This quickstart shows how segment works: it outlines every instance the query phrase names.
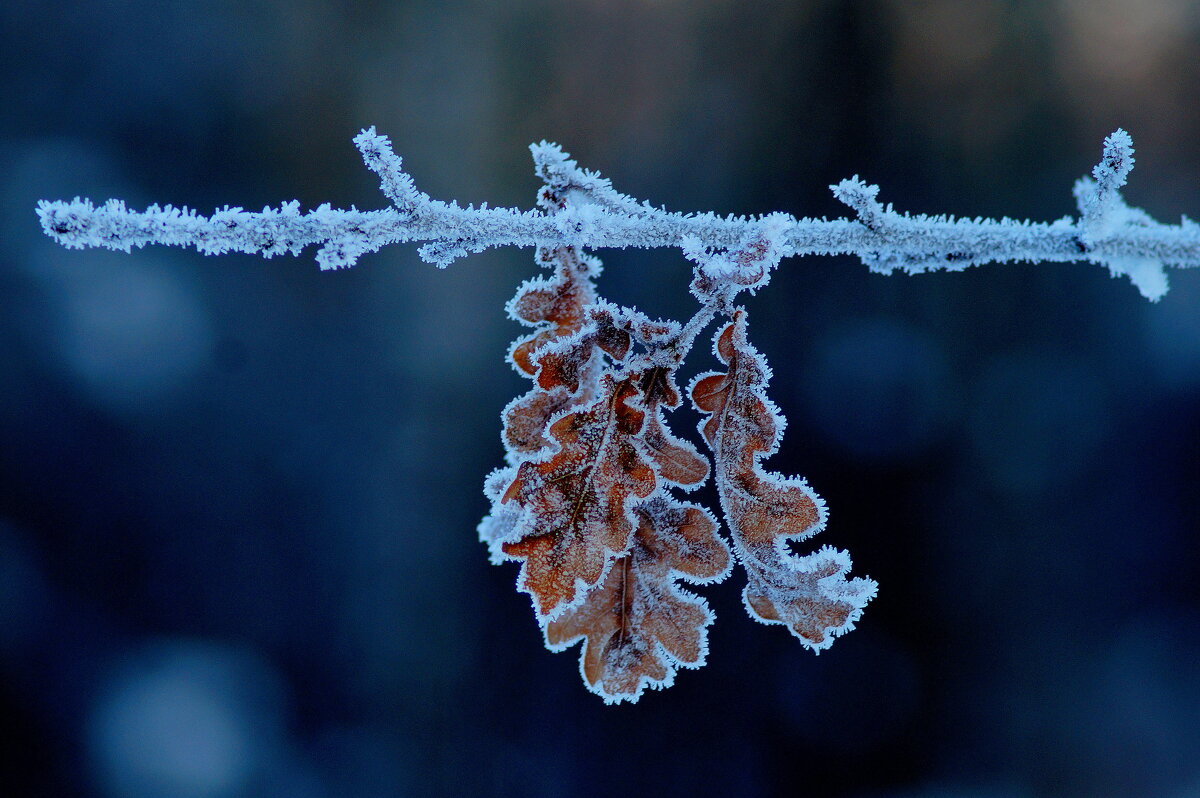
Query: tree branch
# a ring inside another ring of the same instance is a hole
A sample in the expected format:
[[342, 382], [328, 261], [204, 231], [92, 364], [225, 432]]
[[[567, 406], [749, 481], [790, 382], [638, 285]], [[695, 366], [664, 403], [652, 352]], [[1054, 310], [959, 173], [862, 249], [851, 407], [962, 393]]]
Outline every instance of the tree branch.
[[616, 192], [606, 178], [579, 168], [558, 146], [544, 142], [531, 146], [538, 175], [547, 183], [536, 210], [462, 206], [435, 200], [418, 190], [386, 138], [370, 128], [354, 138], [368, 167], [381, 176], [382, 188], [395, 207], [376, 211], [336, 210], [326, 204], [302, 214], [296, 201], [255, 213], [228, 206], [207, 217], [186, 208], [154, 205], [142, 212], [131, 211], [118, 199], [96, 206], [88, 200], [40, 201], [37, 211], [46, 234], [68, 248], [102, 247], [126, 252], [150, 244], [192, 246], [209, 255], [235, 251], [273, 256], [320, 244], [317, 259], [323, 270], [350, 267], [363, 255], [390, 244], [421, 240], [420, 257], [442, 268], [461, 257], [493, 247], [572, 246], [596, 248], [680, 248], [686, 251], [736, 249], [767, 221], [777, 234], [781, 256], [854, 254], [876, 272], [954, 270], [995, 262], [1096, 262], [1115, 275], [1127, 275], [1145, 296], [1155, 301], [1166, 291], [1165, 267], [1188, 268], [1200, 265], [1200, 226], [1184, 217], [1178, 226], [1156, 223], [1144, 211], [1126, 206], [1119, 192], [1133, 164], [1132, 139], [1120, 129], [1105, 139], [1103, 158], [1091, 177], [1081, 179], [1074, 188], [1081, 216], [1043, 224], [1024, 221], [901, 214], [877, 202], [878, 187], [853, 178], [832, 186], [835, 196], [855, 210], [858, 220], [798, 218], [779, 213], [760, 218], [670, 212]]

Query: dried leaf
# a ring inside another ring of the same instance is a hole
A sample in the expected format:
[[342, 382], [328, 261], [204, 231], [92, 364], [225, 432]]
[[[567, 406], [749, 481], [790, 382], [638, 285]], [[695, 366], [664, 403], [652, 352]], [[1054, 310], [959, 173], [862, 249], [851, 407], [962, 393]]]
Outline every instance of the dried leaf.
[[697, 488], [706, 481], [709, 473], [709, 465], [707, 460], [701, 456], [692, 444], [676, 437], [668, 430], [661, 418], [661, 411], [657, 407], [647, 415], [642, 437], [648, 457], [653, 461], [659, 476], [664, 481], [688, 490]]
[[594, 395], [601, 370], [601, 352], [617, 360], [624, 359], [631, 345], [630, 335], [616, 319], [611, 306], [601, 304], [587, 308], [587, 321], [575, 332], [544, 343], [534, 354], [533, 364], [536, 369], [535, 387], [509, 404], [503, 412], [504, 425], [503, 438], [511, 462], [536, 453], [551, 444], [545, 434], [552, 420], [569, 408], [587, 403]]
[[502, 412], [503, 426], [503, 440], [510, 459], [531, 455], [551, 444], [546, 434], [551, 418], [581, 401], [586, 401], [587, 397], [578, 397], [563, 387], [548, 392], [536, 388], [510, 401]]
[[597, 300], [592, 278], [599, 272], [599, 260], [582, 254], [572, 245], [552, 248], [540, 248], [538, 252], [538, 261], [544, 265], [552, 265], [555, 270], [554, 276], [533, 278], [523, 283], [507, 306], [510, 318], [538, 328], [533, 334], [514, 342], [509, 355], [515, 367], [527, 376], [534, 376], [537, 370], [533, 355], [549, 342], [575, 332], [582, 327], [586, 319], [585, 308]]
[[606, 303], [599, 303], [585, 309], [585, 320], [577, 331], [545, 344], [535, 353], [536, 385], [546, 392], [563, 386], [572, 394], [578, 393], [600, 352], [607, 354], [615, 361], [622, 361], [628, 353], [632, 342], [629, 330], [630, 323], [621, 317], [620, 309]]
[[525, 510], [518, 539], [503, 543], [502, 550], [509, 558], [523, 560], [518, 587], [532, 595], [539, 618], [550, 618], [579, 600], [583, 590], [598, 583], [608, 570], [612, 555], [627, 551], [633, 529], [627, 504], [631, 498], [647, 498], [656, 488], [655, 471], [636, 443], [647, 415], [630, 403], [639, 393], [629, 378], [619, 382], [604, 374], [596, 400], [585, 408], [567, 414], [553, 423], [548, 433], [559, 450], [542, 460], [525, 460], [501, 499], [501, 504], [515, 503]]
[[[598, 375], [594, 361], [597, 344], [602, 342], [610, 352], [619, 352], [620, 341], [613, 341], [614, 322], [609, 306], [597, 307], [592, 279], [599, 270], [599, 261], [581, 253], [572, 246], [538, 249], [538, 262], [553, 265], [556, 271], [552, 278], [534, 278], [522, 284], [508, 306], [509, 315], [518, 321], [538, 328], [532, 335], [517, 339], [510, 348], [509, 357], [517, 371], [538, 381], [533, 389], [509, 403], [503, 411], [504, 428], [502, 434], [508, 461], [514, 463], [545, 448], [550, 442], [545, 433], [553, 418], [572, 406], [590, 401]], [[625, 352], [629, 347], [626, 333]]]
[[692, 444], [676, 437], [670, 432], [662, 418], [662, 408], [676, 408], [681, 401], [674, 379], [675, 367], [661, 366], [650, 366], [636, 377], [647, 414], [642, 438], [647, 448], [647, 453], [654, 463], [661, 478], [667, 482], [686, 489], [693, 489], [706, 482], [709, 472], [709, 465]]
[[749, 582], [742, 596], [751, 615], [762, 622], [783, 624], [808, 647], [818, 650], [831, 646], [834, 637], [852, 628], [866, 603], [875, 595], [876, 583], [866, 578], [845, 579], [851, 565], [849, 554], [827, 547], [804, 557], [791, 554], [788, 542], [803, 540], [824, 529], [825, 505], [802, 478], [789, 478], [764, 471], [758, 462], [776, 451], [784, 419], [764, 391], [771, 374], [763, 356], [746, 341], [746, 312], [737, 310], [733, 319], [715, 338], [716, 355], [727, 365], [727, 372], [702, 375], [693, 382], [690, 393], [696, 408], [710, 416], [702, 422], [701, 432], [715, 455], [716, 481], [724, 513], [733, 536], [735, 550], [747, 573]]
[[608, 703], [637, 700], [646, 687], [661, 689], [671, 685], [678, 667], [701, 667], [707, 650], [707, 628], [715, 617], [703, 599], [679, 588], [678, 579], [698, 584], [720, 580], [727, 574], [732, 560], [726, 543], [716, 534], [717, 523], [705, 509], [658, 494], [634, 509], [638, 524], [630, 551], [616, 561], [604, 579], [586, 594], [582, 602], [545, 626], [547, 646], [558, 652], [583, 639], [580, 666], [585, 684]]

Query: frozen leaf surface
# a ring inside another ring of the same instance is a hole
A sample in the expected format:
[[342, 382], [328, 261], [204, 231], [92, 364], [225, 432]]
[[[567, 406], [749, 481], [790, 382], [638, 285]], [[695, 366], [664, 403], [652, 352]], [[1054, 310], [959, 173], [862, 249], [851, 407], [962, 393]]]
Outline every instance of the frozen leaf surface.
[[572, 246], [539, 249], [538, 261], [555, 269], [553, 276], [533, 278], [522, 284], [508, 306], [509, 316], [515, 320], [536, 328], [531, 335], [516, 340], [509, 354], [516, 368], [527, 376], [532, 376], [537, 372], [532, 358], [534, 353], [546, 343], [578, 331], [585, 321], [584, 309], [596, 301], [593, 278], [599, 271], [598, 261], [594, 258], [582, 255]]
[[709, 513], [696, 505], [682, 504], [659, 493], [636, 508], [637, 525], [630, 551], [616, 561], [604, 579], [584, 597], [582, 602], [545, 626], [546, 645], [557, 652], [583, 639], [580, 666], [585, 684], [608, 703], [637, 699], [645, 689], [670, 687], [678, 667], [701, 667], [707, 650], [707, 628], [715, 617], [703, 599], [679, 587], [679, 580], [700, 584], [721, 579], [727, 574], [731, 560], [727, 545], [717, 534], [717, 524]]
[[536, 453], [550, 444], [546, 434], [551, 419], [574, 405], [588, 401], [594, 391], [597, 375], [591, 366], [593, 353], [588, 345], [574, 345], [575, 362], [560, 352], [554, 359], [558, 369], [569, 372], [568, 379], [553, 379], [549, 373], [539, 380], [539, 353], [564, 339], [579, 339], [581, 330], [588, 321], [587, 310], [596, 300], [593, 278], [600, 271], [599, 260], [579, 253], [573, 246], [539, 249], [537, 262], [555, 269], [551, 277], [530, 279], [521, 285], [507, 307], [510, 317], [535, 329], [531, 334], [518, 338], [509, 349], [509, 359], [518, 373], [538, 381], [531, 390], [510, 402], [503, 412], [504, 428], [502, 435], [509, 461], [513, 462]]
[[655, 364], [638, 374], [637, 378], [647, 415], [642, 436], [648, 455], [654, 463], [661, 479], [674, 486], [690, 489], [698, 487], [708, 479], [709, 465], [692, 444], [675, 436], [666, 425], [662, 414], [665, 409], [674, 409], [682, 402], [675, 384], [675, 368]]
[[863, 608], [876, 592], [876, 583], [863, 577], [846, 579], [852, 563], [847, 553], [827, 547], [803, 557], [790, 552], [790, 542], [803, 540], [824, 529], [825, 505], [803, 479], [765, 472], [758, 461], [776, 452], [784, 420], [764, 392], [770, 373], [763, 356], [746, 341], [746, 313], [740, 309], [716, 337], [715, 351], [728, 370], [697, 377], [690, 391], [695, 407], [709, 416], [701, 424], [701, 432], [714, 453], [717, 488], [738, 559], [745, 568], [749, 582], [742, 595], [750, 615], [763, 622], [784, 624], [806, 646], [819, 651], [831, 645], [834, 637], [852, 628]]
[[630, 517], [629, 500], [647, 498], [657, 486], [653, 467], [635, 442], [642, 429], [646, 414], [633, 405], [638, 389], [628, 380], [617, 381], [605, 374], [596, 402], [583, 409], [569, 413], [551, 424], [549, 436], [559, 449], [544, 460], [521, 462], [514, 479], [501, 498], [501, 504], [515, 503], [525, 511], [519, 539], [502, 544], [504, 554], [523, 563], [517, 586], [531, 594], [539, 617], [550, 618], [578, 601], [582, 590], [597, 584], [611, 565], [611, 556], [627, 551], [633, 529]]

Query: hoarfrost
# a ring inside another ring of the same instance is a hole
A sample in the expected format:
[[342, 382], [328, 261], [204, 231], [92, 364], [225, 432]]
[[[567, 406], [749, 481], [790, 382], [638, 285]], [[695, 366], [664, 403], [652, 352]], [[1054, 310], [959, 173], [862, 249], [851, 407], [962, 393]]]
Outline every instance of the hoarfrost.
[[[1115, 275], [1125, 275], [1152, 301], [1166, 293], [1165, 269], [1200, 266], [1200, 228], [1184, 219], [1179, 225], [1158, 224], [1142, 211], [1127, 206], [1119, 193], [1134, 165], [1132, 138], [1120, 128], [1105, 139], [1101, 162], [1074, 187], [1081, 217], [1048, 223], [903, 214], [878, 202], [879, 188], [855, 177], [831, 186], [835, 196], [855, 211], [856, 219], [795, 218], [783, 214], [749, 217], [670, 212], [616, 191], [608, 179], [580, 167], [558, 146], [544, 141], [530, 146], [537, 174], [546, 182], [536, 210], [461, 206], [436, 200], [418, 190], [387, 138], [371, 128], [361, 131], [354, 140], [368, 168], [377, 173], [392, 207], [375, 211], [337, 210], [325, 205], [303, 214], [295, 201], [254, 213], [226, 206], [207, 218], [190, 209], [153, 205], [141, 212], [130, 210], [119, 199], [96, 205], [87, 200], [41, 201], [36, 209], [45, 233], [68, 248], [101, 247], [126, 252], [146, 245], [193, 246], [206, 255], [237, 251], [264, 255], [298, 254], [309, 245], [320, 245], [316, 260], [323, 269], [349, 268], [361, 257], [390, 244], [419, 241], [421, 258], [442, 268], [460, 258], [495, 247], [675, 247], [691, 258], [706, 257], [712, 274], [726, 276], [738, 268], [715, 257], [738, 247], [768, 226], [776, 227], [778, 256], [853, 254], [878, 273], [954, 270], [995, 262], [1096, 262]], [[738, 281], [753, 288], [761, 285], [743, 274]]]

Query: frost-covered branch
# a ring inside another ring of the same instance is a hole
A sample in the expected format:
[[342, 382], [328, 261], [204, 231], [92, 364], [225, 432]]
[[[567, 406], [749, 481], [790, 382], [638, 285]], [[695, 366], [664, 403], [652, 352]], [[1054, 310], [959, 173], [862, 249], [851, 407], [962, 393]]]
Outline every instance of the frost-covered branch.
[[403, 170], [402, 160], [392, 149], [388, 138], [377, 133], [373, 127], [359, 133], [353, 140], [368, 168], [380, 177], [382, 190], [400, 212], [411, 217], [431, 202], [429, 196], [419, 191], [411, 177]]
[[[580, 168], [556, 145], [543, 142], [531, 146], [537, 173], [546, 183], [537, 210], [462, 206], [436, 200], [419, 191], [386, 137], [370, 128], [354, 139], [368, 167], [377, 173], [393, 207], [377, 211], [337, 210], [326, 204], [302, 214], [296, 201], [255, 213], [227, 206], [207, 218], [190, 209], [155, 205], [142, 212], [131, 211], [118, 199], [97, 206], [86, 200], [40, 202], [37, 210], [45, 233], [69, 248], [100, 247], [124, 251], [150, 244], [192, 246], [209, 255], [235, 251], [273, 256], [319, 244], [317, 260], [324, 270], [352, 266], [359, 257], [389, 244], [421, 241], [420, 257], [442, 267], [467, 254], [503, 246], [680, 248], [687, 252], [730, 250], [743, 244], [764, 222], [764, 218], [669, 212], [619, 193], [601, 175]], [[1066, 217], [1051, 223], [899, 213], [877, 201], [878, 188], [854, 178], [832, 186], [835, 196], [856, 211], [857, 219], [814, 219], [772, 214], [768, 218], [782, 256], [851, 254], [859, 257], [874, 271], [888, 273], [897, 269], [910, 273], [1011, 261], [1058, 262], [1092, 261], [1129, 277], [1146, 297], [1157, 300], [1167, 289], [1165, 269], [1200, 266], [1200, 226], [1184, 217], [1179, 225], [1157, 224], [1144, 211], [1126, 206], [1119, 192], [1133, 165], [1132, 139], [1121, 129], [1106, 138], [1101, 163], [1074, 187], [1081, 218]], [[747, 276], [734, 282], [752, 286], [756, 281]]]
[[[439, 266], [495, 246], [537, 246], [536, 261], [553, 273], [525, 280], [506, 308], [525, 329], [508, 349], [509, 362], [531, 384], [502, 411], [505, 462], [484, 481], [490, 510], [477, 529], [494, 562], [519, 562], [518, 589], [529, 595], [547, 647], [556, 652], [580, 644], [580, 672], [588, 688], [609, 703], [636, 701], [645, 690], [668, 687], [679, 670], [703, 666], [713, 612], [692, 587], [723, 580], [737, 563], [745, 573], [742, 601], [753, 620], [784, 626], [806, 647], [818, 653], [854, 627], [878, 586], [870, 577], [853, 576], [850, 554], [827, 544], [805, 554], [796, 548], [826, 527], [825, 503], [803, 477], [774, 473], [763, 462], [778, 451], [786, 419], [767, 393], [771, 370], [764, 355], [749, 342], [747, 310], [734, 302], [740, 291], [761, 289], [784, 257], [814, 254], [856, 254], [875, 272], [919, 272], [1009, 261], [1092, 261], [1128, 278], [1152, 301], [1167, 291], [1165, 268], [1200, 266], [1200, 227], [1186, 219], [1167, 226], [1126, 205], [1119, 193], [1133, 165], [1132, 140], [1120, 129], [1105, 140], [1101, 163], [1074, 188], [1080, 216], [1048, 223], [903, 214], [879, 201], [880, 188], [854, 177], [830, 187], [855, 218], [811, 219], [775, 213], [755, 218], [677, 213], [625, 196], [600, 175], [580, 168], [556, 145], [543, 142], [530, 147], [542, 185], [534, 209], [467, 207], [432, 199], [418, 188], [387, 140], [371, 127], [353, 140], [393, 207], [370, 211], [332, 209], [328, 203], [305, 213], [295, 201], [254, 213], [228, 206], [206, 217], [186, 208], [152, 206], [144, 212], [129, 211], [120, 200], [39, 203], [38, 212], [45, 232], [68, 248], [101, 247], [125, 251], [151, 243], [195, 247], [203, 253], [250, 252], [268, 257], [317, 245], [321, 268], [341, 268], [388, 244], [420, 241], [419, 256]], [[598, 292], [599, 261], [585, 247], [677, 247], [694, 265], [691, 289], [700, 306], [687, 323], [655, 319], [605, 300]], [[699, 375], [682, 391], [677, 372], [700, 334], [718, 317], [727, 317], [711, 340], [720, 368]], [[699, 433], [711, 458], [671, 431], [668, 414], [687, 402], [702, 416]], [[722, 516], [682, 496], [713, 480]]]

